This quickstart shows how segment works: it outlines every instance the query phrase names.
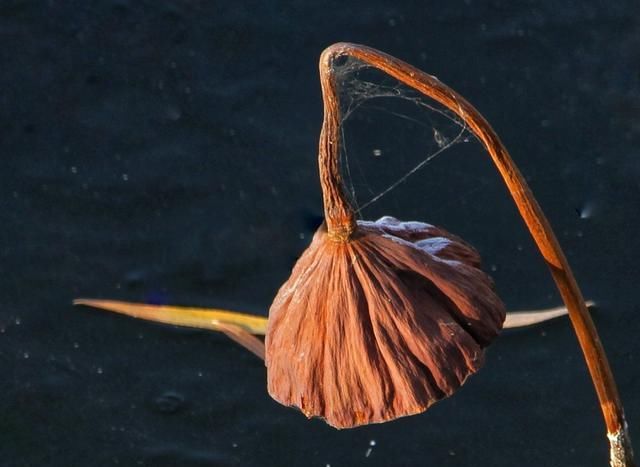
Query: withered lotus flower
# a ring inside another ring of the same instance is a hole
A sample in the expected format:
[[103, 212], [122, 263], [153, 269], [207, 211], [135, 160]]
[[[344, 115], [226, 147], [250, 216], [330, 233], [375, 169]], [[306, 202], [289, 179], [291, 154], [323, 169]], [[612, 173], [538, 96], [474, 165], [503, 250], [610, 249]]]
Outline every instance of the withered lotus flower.
[[453, 393], [483, 362], [483, 350], [499, 333], [505, 318], [504, 306], [493, 290], [491, 279], [479, 269], [480, 259], [476, 251], [458, 238], [442, 230], [421, 222], [402, 222], [387, 216], [375, 222], [357, 221], [344, 193], [339, 166], [340, 112], [332, 71], [331, 52], [324, 52], [320, 67], [325, 109], [325, 116], [319, 144], [319, 164], [326, 222], [316, 233], [311, 244], [295, 265], [290, 278], [280, 289], [270, 309], [265, 344], [269, 394], [284, 405], [297, 407], [308, 416], [321, 417], [334, 427], [349, 428], [364, 424], [380, 422], [422, 412], [435, 402]]
[[298, 261], [288, 281], [282, 286], [271, 307], [266, 338], [266, 363], [268, 370], [268, 388], [270, 395], [283, 404], [298, 407], [308, 416], [323, 417], [331, 426], [343, 428], [384, 421], [421, 412], [437, 401], [452, 393], [483, 364], [483, 349], [498, 335], [505, 317], [505, 308], [493, 290], [491, 280], [479, 268], [479, 256], [474, 249], [453, 235], [427, 224], [418, 222], [401, 222], [389, 216], [374, 222], [358, 221], [348, 240], [335, 239], [324, 225], [316, 232], [311, 244]]

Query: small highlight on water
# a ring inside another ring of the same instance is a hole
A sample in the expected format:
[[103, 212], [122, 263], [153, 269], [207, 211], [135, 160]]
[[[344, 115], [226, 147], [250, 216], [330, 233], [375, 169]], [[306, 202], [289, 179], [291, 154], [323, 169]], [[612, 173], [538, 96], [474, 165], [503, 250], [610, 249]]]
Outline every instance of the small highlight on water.
[[372, 454], [373, 450], [373, 449], [376, 445], [376, 441], [374, 440], [370, 440], [369, 442], [369, 446], [365, 453], [365, 457], [368, 458]]

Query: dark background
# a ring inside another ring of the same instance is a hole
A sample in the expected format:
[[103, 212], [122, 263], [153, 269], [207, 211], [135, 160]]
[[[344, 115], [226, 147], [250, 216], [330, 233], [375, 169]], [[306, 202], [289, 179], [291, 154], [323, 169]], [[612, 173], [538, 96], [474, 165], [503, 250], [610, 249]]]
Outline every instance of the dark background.
[[[599, 302], [594, 317], [618, 380], [633, 438], [640, 441], [638, 253], [637, 214], [640, 203], [640, 63], [639, 6], [636, 0], [591, 2], [519, 1], [381, 2], [308, 4], [304, 2], [154, 2], [150, 1], [42, 2], [0, 0], [0, 272], [0, 466], [236, 466], [417, 466], [607, 466], [608, 448], [598, 404], [571, 327], [565, 318], [520, 332], [507, 332], [489, 349], [486, 366], [455, 395], [423, 414], [380, 425], [340, 432], [275, 403], [267, 396], [263, 363], [221, 335], [162, 326], [69, 305], [78, 296], [225, 307], [264, 314], [322, 214], [315, 157], [322, 112], [317, 67], [320, 51], [332, 42], [351, 41], [372, 45], [440, 77], [480, 109], [504, 140], [554, 226], [586, 296]], [[370, 219], [386, 214], [438, 224], [468, 239], [480, 252], [510, 310], [557, 305], [561, 301], [493, 166], [478, 144], [470, 143], [441, 156], [364, 213]], [[352, 142], [366, 154], [359, 163], [370, 168], [370, 150], [395, 139], [403, 151], [421, 156], [422, 142], [394, 134], [376, 130]], [[371, 439], [377, 443], [365, 458]]]

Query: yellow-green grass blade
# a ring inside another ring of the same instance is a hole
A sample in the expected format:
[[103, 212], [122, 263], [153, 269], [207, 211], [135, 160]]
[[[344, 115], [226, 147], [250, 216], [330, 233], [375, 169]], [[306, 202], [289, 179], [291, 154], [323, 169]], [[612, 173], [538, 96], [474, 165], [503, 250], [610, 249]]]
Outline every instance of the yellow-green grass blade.
[[[153, 305], [112, 300], [90, 299], [77, 299], [72, 302], [76, 305], [83, 305], [115, 312], [142, 319], [180, 326], [223, 331], [221, 324], [235, 326], [251, 334], [258, 335], [264, 335], [267, 327], [267, 318], [262, 316], [212, 308], [204, 308], [162, 305]], [[508, 312], [504, 325], [505, 329], [524, 327], [544, 322], [567, 314], [566, 307], [557, 307], [548, 309]], [[594, 306], [594, 302], [588, 301], [586, 306], [590, 307]]]
[[[81, 298], [73, 301], [73, 305], [82, 305], [114, 312], [145, 320], [186, 327], [214, 330], [221, 332], [260, 358], [264, 360], [265, 350], [264, 343], [254, 335], [265, 335], [267, 326], [267, 318], [262, 316], [211, 308], [203, 308], [163, 305], [153, 305], [112, 300], [90, 299]], [[548, 309], [511, 312], [507, 314], [504, 325], [504, 329], [524, 327], [544, 322], [567, 314], [566, 307], [557, 307]], [[595, 303], [588, 301], [587, 306], [592, 307]]]
[[229, 325], [237, 327], [248, 333], [258, 335], [265, 335], [267, 324], [267, 317], [218, 309], [188, 307], [164, 305], [152, 305], [112, 300], [90, 299], [79, 298], [73, 301], [73, 305], [83, 305], [114, 312], [145, 320], [180, 326], [214, 330], [219, 331], [226, 331], [220, 325]]

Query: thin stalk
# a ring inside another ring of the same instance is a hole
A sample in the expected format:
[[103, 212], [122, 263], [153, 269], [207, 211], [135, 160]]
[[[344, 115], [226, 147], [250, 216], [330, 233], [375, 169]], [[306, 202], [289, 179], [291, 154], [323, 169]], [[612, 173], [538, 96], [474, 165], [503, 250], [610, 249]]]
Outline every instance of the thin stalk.
[[623, 409], [614, 378], [594, 324], [587, 309], [584, 299], [565, 256], [549, 223], [520, 172], [494, 130], [479, 112], [460, 95], [435, 78], [408, 64], [387, 54], [365, 46], [338, 42], [324, 51], [320, 59], [320, 73], [325, 109], [325, 116], [321, 136], [319, 158], [327, 227], [330, 234], [339, 241], [347, 241], [355, 228], [353, 210], [344, 195], [339, 168], [339, 131], [340, 113], [333, 66], [335, 59], [346, 56], [355, 58], [391, 76], [443, 105], [460, 117], [486, 148], [503, 179], [518, 209], [550, 271], [566, 306], [599, 399], [610, 443], [610, 461], [612, 467], [634, 467], [633, 453]]

